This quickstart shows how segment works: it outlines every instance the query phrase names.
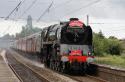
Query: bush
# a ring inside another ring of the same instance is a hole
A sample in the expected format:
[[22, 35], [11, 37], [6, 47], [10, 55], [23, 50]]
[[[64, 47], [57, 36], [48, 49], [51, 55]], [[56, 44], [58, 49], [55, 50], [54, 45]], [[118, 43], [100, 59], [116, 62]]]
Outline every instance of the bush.
[[109, 53], [113, 55], [120, 55], [122, 53], [123, 49], [119, 40], [109, 39], [109, 44], [110, 42], [108, 52]]
[[93, 40], [94, 50], [95, 55], [101, 55], [99, 56], [103, 55], [104, 51], [104, 47], [103, 49], [104, 45], [103, 42], [103, 38], [98, 35], [99, 34], [94, 34]]
[[94, 35], [93, 34], [93, 39], [94, 51], [95, 55], [102, 56], [106, 53], [107, 54], [116, 55], [120, 55], [122, 53], [123, 49], [121, 45], [121, 42], [116, 38], [109, 38], [109, 39], [104, 37], [102, 33], [100, 32], [98, 33], [93, 33]]

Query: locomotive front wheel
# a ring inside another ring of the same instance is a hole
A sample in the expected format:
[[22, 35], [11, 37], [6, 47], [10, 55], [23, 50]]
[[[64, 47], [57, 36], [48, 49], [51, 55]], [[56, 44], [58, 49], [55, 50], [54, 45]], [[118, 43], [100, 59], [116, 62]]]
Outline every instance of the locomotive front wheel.
[[52, 64], [52, 69], [55, 70], [55, 64], [52, 60], [51, 64], [52, 62], [51, 66]]
[[65, 68], [65, 63], [63, 61], [61, 64], [61, 72], [64, 73], [66, 69]]
[[68, 73], [70, 68], [67, 62], [62, 62], [61, 67], [61, 72], [64, 73]]
[[57, 71], [60, 71], [60, 65], [58, 61], [57, 66]]
[[54, 62], [50, 61], [50, 66], [49, 66], [52, 70], [53, 67], [53, 63]]

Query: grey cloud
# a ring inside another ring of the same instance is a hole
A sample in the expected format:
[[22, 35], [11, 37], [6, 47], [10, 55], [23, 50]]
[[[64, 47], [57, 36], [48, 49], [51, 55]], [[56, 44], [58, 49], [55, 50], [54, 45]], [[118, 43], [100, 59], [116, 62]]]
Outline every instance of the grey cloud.
[[[106, 18], [121, 19], [125, 19], [125, 15], [124, 17], [125, 11], [124, 12], [125, 5], [125, 0], [100, 0], [100, 2], [94, 4], [75, 12], [75, 10], [73, 13], [69, 14], [68, 13], [72, 12], [74, 10], [81, 8], [81, 7], [86, 5], [94, 1], [98, 1], [96, 0], [53, 0], [54, 1], [53, 5], [50, 9], [50, 11], [40, 20], [58, 20], [65, 17], [70, 17], [75, 16], [77, 17], [81, 15], [88, 14], [95, 17], [100, 18]], [[34, 18], [32, 19], [36, 19], [42, 14], [52, 1], [52, 0], [37, 0], [37, 1], [31, 9], [22, 17], [20, 18], [27, 18], [27, 14], [28, 16], [29, 14]], [[6, 17], [19, 2], [21, 0], [0, 0], [0, 16], [2, 16]], [[26, 0], [21, 6], [18, 11], [19, 12], [15, 12], [11, 17], [12, 18], [18, 18], [27, 8], [32, 2], [34, 0]]]

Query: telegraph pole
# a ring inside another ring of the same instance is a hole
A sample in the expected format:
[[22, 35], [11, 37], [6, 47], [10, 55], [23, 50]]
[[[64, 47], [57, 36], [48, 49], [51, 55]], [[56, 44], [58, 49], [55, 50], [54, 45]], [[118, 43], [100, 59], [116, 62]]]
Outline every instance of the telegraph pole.
[[87, 15], [87, 27], [89, 24], [89, 15]]

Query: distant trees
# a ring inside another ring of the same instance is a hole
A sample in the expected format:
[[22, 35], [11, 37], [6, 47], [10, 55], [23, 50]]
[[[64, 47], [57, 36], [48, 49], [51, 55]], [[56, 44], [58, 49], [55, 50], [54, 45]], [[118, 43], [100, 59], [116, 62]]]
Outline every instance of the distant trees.
[[18, 38], [22, 38], [32, 34], [37, 32], [41, 31], [41, 29], [36, 27], [34, 28], [27, 28], [23, 26], [22, 27], [22, 31], [21, 32], [16, 34], [17, 39]]
[[108, 38], [104, 37], [104, 36], [101, 31], [98, 33], [92, 33], [94, 34], [93, 37], [94, 51], [96, 56], [97, 55], [101, 56], [104, 55], [106, 53], [107, 54], [116, 55], [120, 55], [122, 53], [123, 49], [122, 45], [121, 47], [122, 44], [121, 43], [116, 37], [112, 36]]
[[41, 31], [41, 29], [36, 27], [33, 27], [32, 22], [32, 17], [29, 15], [27, 19], [27, 24], [24, 26], [22, 26], [22, 31], [21, 32], [16, 34], [16, 35], [17, 40], [18, 38], [22, 38], [37, 32]]
[[98, 37], [102, 39], [104, 39], [105, 38], [101, 30], [100, 30], [98, 34]]
[[114, 36], [110, 36], [109, 39], [118, 39]]
[[11, 40], [15, 39], [14, 35], [6, 34], [4, 36], [0, 38], [1, 39], [7, 39], [5, 40], [10, 39], [10, 40], [13, 39]]

